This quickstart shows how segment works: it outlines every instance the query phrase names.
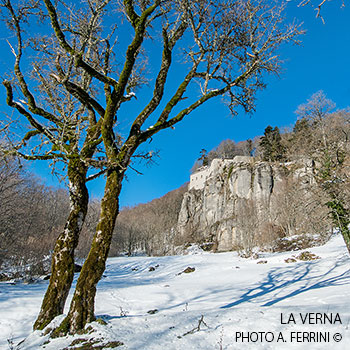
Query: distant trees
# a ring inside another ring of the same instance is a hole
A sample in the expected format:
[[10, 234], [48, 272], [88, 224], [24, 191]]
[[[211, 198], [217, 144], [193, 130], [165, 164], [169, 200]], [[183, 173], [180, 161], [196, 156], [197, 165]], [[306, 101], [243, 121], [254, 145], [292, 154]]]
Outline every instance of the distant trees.
[[346, 111], [334, 111], [335, 105], [331, 100], [327, 99], [323, 92], [319, 91], [311, 96], [307, 103], [300, 105], [297, 111], [299, 119], [287, 144], [287, 153], [289, 158], [304, 157], [315, 160], [315, 178], [319, 187], [327, 197], [327, 205], [330, 211], [333, 221], [334, 226], [339, 228], [343, 236], [347, 247], [350, 253], [350, 233], [349, 229], [350, 219], [350, 209], [349, 205], [350, 201], [349, 191], [350, 185], [350, 163], [349, 159], [350, 145], [350, 113]]
[[[9, 157], [0, 159], [0, 266], [4, 263], [8, 264], [15, 262], [17, 266], [31, 262], [32, 266], [40, 265], [44, 257], [48, 255], [53, 248], [53, 244], [59, 232], [63, 228], [65, 221], [66, 213], [69, 208], [68, 196], [66, 191], [47, 188], [21, 167], [16, 159]], [[41, 269], [39, 273], [45, 273]]]
[[[69, 193], [64, 189], [56, 189], [45, 186], [27, 169], [21, 165], [15, 157], [0, 157], [0, 267], [5, 271], [12, 271], [20, 273], [20, 269], [23, 278], [25, 264], [29, 267], [28, 275], [33, 274], [37, 275], [49, 273], [50, 254], [54, 248], [55, 241], [64, 228], [69, 207]], [[98, 220], [99, 210], [99, 201], [91, 200], [89, 206], [88, 213], [81, 232], [83, 238], [78, 246], [76, 253], [76, 257], [86, 258], [94, 231]], [[42, 265], [45, 260], [45, 266]]]
[[261, 147], [262, 151], [262, 159], [265, 161], [283, 161], [284, 159], [285, 149], [282, 143], [282, 140], [279, 129], [278, 127], [272, 128], [271, 126], [267, 126], [264, 132], [264, 136], [261, 137], [259, 146]]
[[175, 229], [182, 202], [183, 195], [187, 189], [187, 184], [169, 193], [162, 197], [145, 204], [141, 204], [133, 208], [124, 208], [120, 213], [117, 220], [111, 247], [111, 255], [117, 255], [125, 251], [130, 255], [138, 251], [151, 255], [162, 255], [171, 253], [174, 247], [175, 233]]
[[192, 173], [196, 171], [199, 167], [211, 164], [212, 160], [217, 158], [224, 159], [231, 159], [238, 155], [243, 156], [252, 156], [254, 152], [257, 143], [251, 140], [243, 141], [237, 143], [230, 139], [222, 140], [219, 145], [213, 149], [208, 152], [204, 149], [201, 150], [201, 155], [196, 161], [193, 166], [191, 170]]
[[219, 158], [220, 159], [232, 159], [236, 156], [255, 156], [265, 161], [283, 161], [286, 159], [285, 155], [286, 151], [285, 147], [285, 143], [278, 127], [274, 127], [268, 126], [265, 130], [263, 137], [255, 137], [254, 140], [249, 139], [237, 143], [230, 139], [222, 140], [220, 144], [208, 152], [207, 150], [203, 149], [201, 151], [201, 155], [195, 162], [191, 170], [191, 173], [195, 172], [199, 167], [206, 165], [210, 165], [213, 159]]

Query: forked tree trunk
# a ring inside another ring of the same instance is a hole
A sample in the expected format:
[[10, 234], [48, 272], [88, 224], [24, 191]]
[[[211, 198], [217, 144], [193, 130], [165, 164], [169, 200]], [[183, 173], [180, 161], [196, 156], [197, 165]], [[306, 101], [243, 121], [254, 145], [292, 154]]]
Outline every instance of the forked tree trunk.
[[59, 236], [57, 240], [52, 258], [51, 273], [49, 285], [42, 303], [40, 312], [33, 326], [34, 330], [40, 330], [44, 328], [57, 316], [63, 313], [65, 304], [74, 276], [74, 251], [77, 246], [80, 233], [87, 213], [89, 198], [86, 186], [86, 167], [78, 160], [71, 160], [68, 165], [69, 190], [70, 212], [63, 231]]
[[122, 175], [115, 170], [108, 172], [105, 189], [104, 196], [101, 202], [101, 210], [100, 219], [98, 223], [89, 254], [83, 266], [79, 276], [72, 301], [70, 307], [69, 313], [60, 326], [52, 333], [52, 337], [64, 335], [68, 333], [75, 333], [84, 328], [86, 324], [95, 320], [94, 309], [95, 303], [96, 287], [104, 272], [111, 242], [116, 218], [119, 210], [119, 204], [118, 199], [121, 189]]

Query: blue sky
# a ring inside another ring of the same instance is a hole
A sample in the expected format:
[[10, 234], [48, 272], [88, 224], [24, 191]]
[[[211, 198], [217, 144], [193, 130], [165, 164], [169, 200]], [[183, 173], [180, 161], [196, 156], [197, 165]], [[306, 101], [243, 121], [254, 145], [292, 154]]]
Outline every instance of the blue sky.
[[[350, 6], [341, 8], [341, 0], [326, 2], [323, 12], [325, 23], [315, 17], [315, 11], [309, 6], [301, 8], [296, 6], [299, 1], [289, 1], [287, 9], [287, 20], [292, 22], [294, 18], [303, 23], [303, 28], [308, 32], [301, 38], [302, 42], [300, 46], [285, 45], [279, 51], [281, 58], [285, 61], [279, 78], [272, 76], [267, 77], [268, 88], [258, 93], [256, 111], [252, 116], [241, 113], [232, 119], [228, 110], [221, 102], [220, 98], [212, 101], [194, 112], [185, 120], [176, 126], [175, 130], [167, 130], [155, 136], [149, 147], [160, 150], [160, 156], [152, 167], [140, 166], [136, 168], [145, 175], [139, 175], [132, 171], [128, 171], [120, 199], [121, 206], [147, 202], [177, 188], [189, 180], [190, 170], [202, 147], [209, 150], [218, 145], [222, 140], [230, 138], [237, 142], [263, 134], [265, 127], [269, 125], [281, 127], [291, 125], [297, 120], [294, 112], [299, 104], [303, 103], [315, 92], [321, 90], [341, 108], [349, 107], [350, 86]], [[56, 186], [58, 182], [49, 172], [47, 165], [35, 163], [30, 168], [48, 184]], [[104, 181], [102, 179], [89, 184], [90, 193], [99, 199], [103, 193]], [[6, 37], [3, 30], [0, 34], [0, 43], [2, 50], [7, 50]], [[2, 86], [0, 92], [0, 108], [5, 111], [5, 92]], [[0, 65], [7, 65], [9, 56], [2, 51], [0, 58]]]
[[303, 28], [308, 32], [301, 37], [303, 43], [299, 46], [293, 45], [284, 45], [279, 52], [285, 62], [279, 78], [272, 76], [267, 77], [268, 85], [264, 91], [258, 93], [256, 112], [252, 116], [241, 113], [232, 119], [227, 108], [221, 103], [220, 98], [209, 103], [193, 113], [173, 130], [168, 130], [154, 137], [153, 146], [159, 148], [161, 153], [156, 165], [143, 169], [144, 176], [129, 172], [129, 181], [125, 182], [121, 198], [121, 205], [127, 204], [131, 205], [141, 202], [146, 202], [178, 187], [189, 180], [190, 170], [195, 160], [199, 157], [199, 153], [202, 148], [209, 150], [218, 145], [222, 140], [230, 138], [237, 142], [263, 134], [265, 128], [268, 124], [281, 127], [291, 125], [297, 120], [294, 112], [299, 104], [304, 103], [315, 92], [322, 90], [336, 103], [338, 108], [344, 108], [350, 105], [350, 6], [340, 9], [341, 1], [332, 1], [323, 9], [324, 25], [320, 19], [315, 19], [315, 11], [310, 7], [299, 8], [294, 1], [288, 4], [287, 12], [288, 20], [292, 21], [294, 18], [303, 23]]

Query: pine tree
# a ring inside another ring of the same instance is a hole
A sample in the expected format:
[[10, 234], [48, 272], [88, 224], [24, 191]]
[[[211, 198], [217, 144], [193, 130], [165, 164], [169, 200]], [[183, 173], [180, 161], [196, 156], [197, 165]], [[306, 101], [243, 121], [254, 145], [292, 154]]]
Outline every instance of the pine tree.
[[280, 161], [284, 160], [285, 148], [282, 143], [281, 135], [277, 126], [273, 129], [270, 125], [265, 128], [264, 135], [260, 141], [260, 146], [263, 152], [263, 161]]

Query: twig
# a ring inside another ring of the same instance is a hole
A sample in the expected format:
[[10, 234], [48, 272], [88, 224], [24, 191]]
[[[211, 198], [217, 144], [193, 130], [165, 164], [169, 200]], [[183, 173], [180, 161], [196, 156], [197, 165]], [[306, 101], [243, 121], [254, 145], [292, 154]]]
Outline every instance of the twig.
[[201, 324], [203, 324], [208, 328], [210, 327], [205, 323], [204, 318], [204, 317], [202, 314], [200, 319], [199, 319], [197, 327], [196, 327], [189, 331], [183, 334], [182, 336], [185, 336], [190, 334], [194, 334], [195, 332], [199, 332], [200, 330]]

